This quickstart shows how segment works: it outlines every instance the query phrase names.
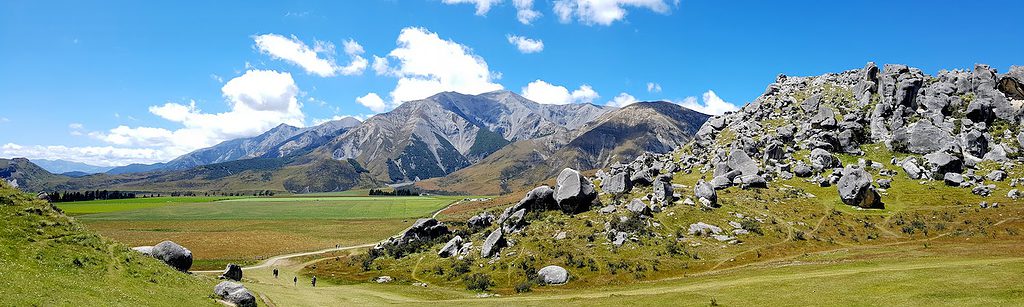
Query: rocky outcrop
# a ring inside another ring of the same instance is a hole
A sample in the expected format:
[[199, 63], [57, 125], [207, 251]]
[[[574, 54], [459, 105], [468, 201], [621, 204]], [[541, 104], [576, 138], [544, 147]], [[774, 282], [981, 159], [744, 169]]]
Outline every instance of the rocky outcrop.
[[863, 169], [856, 166], [851, 165], [842, 170], [842, 176], [839, 180], [837, 186], [842, 202], [848, 205], [864, 208], [881, 208], [885, 205], [881, 202], [881, 197], [872, 185], [873, 180], [871, 175]]
[[554, 198], [560, 209], [565, 213], [571, 214], [583, 212], [589, 210], [597, 195], [592, 183], [576, 170], [567, 168], [562, 170], [557, 179], [557, 184], [555, 188]]
[[460, 236], [456, 236], [449, 240], [441, 249], [438, 253], [438, 256], [442, 258], [447, 258], [458, 254], [463, 244], [463, 238]]
[[568, 272], [565, 268], [558, 266], [554, 265], [550, 265], [541, 269], [537, 272], [539, 280], [545, 284], [552, 285], [557, 285], [564, 284], [568, 282], [569, 276]]
[[257, 306], [256, 299], [252, 293], [241, 284], [229, 281], [223, 281], [214, 287], [214, 295], [227, 302], [239, 307], [253, 307]]
[[505, 247], [506, 241], [503, 233], [501, 229], [496, 229], [489, 234], [486, 238], [482, 246], [481, 253], [481, 257], [485, 258], [489, 258], [498, 255], [501, 249]]
[[241, 267], [236, 264], [230, 263], [226, 265], [225, 271], [218, 277], [221, 279], [228, 279], [236, 281], [240, 281], [243, 275]]
[[171, 241], [164, 241], [154, 246], [150, 251], [150, 255], [155, 258], [180, 271], [186, 272], [190, 269], [193, 262], [192, 252], [185, 248]]

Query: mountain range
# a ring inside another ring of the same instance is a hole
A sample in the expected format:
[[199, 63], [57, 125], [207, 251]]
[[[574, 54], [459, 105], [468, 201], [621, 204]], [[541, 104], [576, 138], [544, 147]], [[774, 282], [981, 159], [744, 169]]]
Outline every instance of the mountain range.
[[[623, 108], [583, 104], [550, 105], [537, 103], [510, 91], [497, 91], [474, 95], [445, 92], [420, 100], [406, 102], [389, 112], [376, 115], [362, 122], [350, 117], [306, 128], [281, 125], [255, 137], [231, 140], [186, 154], [168, 162], [148, 165], [138, 164], [114, 168], [105, 173], [78, 177], [54, 175], [46, 176], [33, 171], [33, 176], [18, 176], [23, 186], [41, 190], [102, 188], [138, 191], [246, 191], [271, 190], [297, 193], [335, 191], [394, 183], [421, 182], [421, 188], [443, 192], [467, 192], [482, 184], [498, 183], [482, 192], [508, 192], [533, 180], [543, 180], [553, 175], [551, 169], [565, 167], [592, 169], [631, 159], [645, 151], [667, 152], [689, 141], [708, 116], [668, 102], [639, 103]], [[2, 178], [14, 178], [14, 171]], [[23, 165], [17, 169], [31, 169]]]
[[56, 159], [52, 160], [44, 159], [34, 159], [32, 162], [49, 172], [56, 174], [67, 174], [76, 176], [99, 173], [104, 173], [114, 168], [110, 167], [97, 166], [84, 163]]

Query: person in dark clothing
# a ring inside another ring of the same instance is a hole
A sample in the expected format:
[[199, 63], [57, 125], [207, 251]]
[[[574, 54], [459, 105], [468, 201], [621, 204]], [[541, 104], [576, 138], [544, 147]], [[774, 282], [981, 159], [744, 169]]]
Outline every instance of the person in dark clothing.
[[311, 280], [312, 286], [312, 287], [316, 287], [317, 278], [314, 275]]
[[279, 273], [278, 269], [274, 268], [276, 269], [273, 269], [273, 274], [275, 279], [277, 279], [279, 275]]
[[297, 276], [293, 277], [293, 285], [296, 286], [297, 286]]

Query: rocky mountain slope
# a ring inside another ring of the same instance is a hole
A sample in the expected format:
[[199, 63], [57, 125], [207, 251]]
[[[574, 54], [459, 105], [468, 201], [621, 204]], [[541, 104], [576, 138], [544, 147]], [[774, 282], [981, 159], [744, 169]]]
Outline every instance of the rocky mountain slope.
[[613, 109], [589, 104], [547, 105], [536, 103], [509, 91], [497, 91], [478, 95], [467, 95], [451, 92], [440, 93], [422, 100], [407, 102], [392, 111], [374, 116], [361, 125], [339, 136], [320, 148], [313, 151], [314, 155], [336, 159], [354, 159], [364, 166], [374, 177], [384, 181], [398, 182], [440, 177], [469, 166], [512, 142], [566, 133], [596, 119]]
[[[1015, 66], [1008, 74], [999, 74], [988, 66], [979, 64], [971, 71], [956, 70], [939, 72], [936, 76], [925, 75], [921, 70], [901, 65], [886, 65], [881, 70], [872, 62], [862, 69], [814, 77], [791, 77], [780, 75], [761, 97], [738, 112], [713, 119], [699, 130], [691, 154], [683, 158], [688, 164], [701, 166], [702, 171], [714, 170], [709, 178], [716, 188], [723, 188], [753, 175], [770, 181], [774, 178], [811, 177], [822, 185], [837, 184], [850, 170], [841, 170], [844, 166], [834, 155], [841, 154], [863, 155], [864, 144], [884, 144], [887, 150], [902, 155], [901, 160], [887, 161], [900, 166], [913, 179], [947, 179], [951, 184], [975, 187], [980, 195], [990, 193], [992, 189], [986, 178], [1005, 178], [1005, 170], [1013, 167], [1020, 153], [1024, 135], [1020, 128], [1024, 96], [1019, 95], [1024, 76], [1024, 69]], [[999, 166], [989, 174], [975, 173], [985, 168], [983, 163]], [[859, 199], [843, 201], [869, 207], [876, 205]]]
[[553, 177], [560, 170], [567, 167], [584, 170], [590, 170], [605, 167], [617, 162], [629, 161], [646, 152], [667, 153], [687, 143], [709, 116], [668, 102], [640, 102], [605, 114], [596, 120], [568, 133], [521, 141], [511, 144], [473, 165], [442, 178], [431, 180], [419, 185], [429, 190], [440, 190], [467, 193], [506, 193], [526, 187]]

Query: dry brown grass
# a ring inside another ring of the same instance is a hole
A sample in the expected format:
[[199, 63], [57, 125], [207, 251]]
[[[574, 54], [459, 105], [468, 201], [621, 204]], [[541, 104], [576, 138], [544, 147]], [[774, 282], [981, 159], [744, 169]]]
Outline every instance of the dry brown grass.
[[282, 254], [330, 248], [339, 245], [344, 246], [364, 243], [384, 239], [411, 225], [412, 219], [399, 220], [319, 220], [314, 222], [299, 220], [273, 220], [269, 221], [247, 220], [155, 221], [85, 221], [87, 227], [105, 236], [132, 246], [153, 245], [165, 240], [171, 240], [189, 248], [197, 261], [192, 269], [220, 269], [226, 262], [252, 263], [260, 259]]

